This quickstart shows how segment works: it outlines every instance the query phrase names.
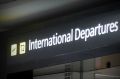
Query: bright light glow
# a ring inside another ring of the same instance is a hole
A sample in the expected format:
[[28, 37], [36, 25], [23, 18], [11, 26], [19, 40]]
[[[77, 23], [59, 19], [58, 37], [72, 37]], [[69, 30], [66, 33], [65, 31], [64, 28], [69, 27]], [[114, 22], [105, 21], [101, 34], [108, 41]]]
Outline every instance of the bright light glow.
[[62, 8], [64, 5], [66, 9], [68, 7], [65, 5], [73, 6], [71, 5], [75, 3], [77, 4], [81, 1], [77, 0], [17, 0], [12, 2], [11, 2], [7, 4], [4, 4], [2, 7], [0, 4], [0, 21], [7, 22], [11, 21], [15, 22], [13, 21], [19, 21], [17, 20], [21, 21], [22, 18], [23, 22], [25, 20], [29, 20], [31, 18], [35, 18], [40, 17], [46, 15], [49, 11], [49, 14], [56, 11], [57, 10], [62, 10]]

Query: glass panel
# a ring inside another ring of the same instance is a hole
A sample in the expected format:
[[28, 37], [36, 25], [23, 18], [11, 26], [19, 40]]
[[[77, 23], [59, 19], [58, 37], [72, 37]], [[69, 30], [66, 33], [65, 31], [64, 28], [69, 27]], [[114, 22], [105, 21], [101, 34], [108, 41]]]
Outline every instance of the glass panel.
[[96, 58], [96, 69], [102, 69], [109, 68], [113, 67], [118, 66], [120, 65], [120, 60], [119, 62], [120, 58], [120, 54], [112, 54], [114, 55], [110, 55]]
[[94, 72], [95, 71], [90, 71], [92, 72], [83, 72], [83, 79], [95, 79]]
[[90, 59], [86, 60], [83, 60], [83, 70], [84, 72], [88, 71], [92, 71], [95, 70], [95, 59]]
[[59, 65], [43, 68], [39, 69], [35, 69], [34, 72], [34, 79], [120, 79], [120, 61], [119, 63], [120, 58], [120, 54], [112, 54], [114, 55], [109, 55], [95, 58], [89, 59], [86, 60], [73, 62]]
[[64, 79], [65, 77], [64, 78], [64, 73], [60, 73], [62, 74], [57, 74], [47, 75], [41, 76], [33, 77], [33, 79]]
[[115, 67], [106, 69], [98, 70], [95, 72], [95, 79], [120, 79], [120, 65], [119, 67]]

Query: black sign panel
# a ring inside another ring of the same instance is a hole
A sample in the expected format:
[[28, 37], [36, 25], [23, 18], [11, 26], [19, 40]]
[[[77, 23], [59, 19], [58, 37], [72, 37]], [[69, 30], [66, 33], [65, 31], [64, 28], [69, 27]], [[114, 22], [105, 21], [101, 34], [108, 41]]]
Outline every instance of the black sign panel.
[[[75, 18], [63, 18], [60, 20], [65, 19], [67, 20], [62, 23], [59, 23], [57, 20], [57, 23], [53, 22], [53, 24], [47, 24], [47, 25], [44, 29], [40, 29], [34, 32], [26, 33], [28, 34], [14, 36], [9, 39], [9, 49], [8, 54], [9, 52], [8, 61], [8, 67], [10, 72], [13, 71], [19, 71], [23, 70], [36, 68], [40, 66], [41, 64], [45, 64], [48, 65], [49, 59], [52, 59], [52, 57], [54, 61], [57, 61], [57, 58], [64, 57], [63, 60], [64, 62], [64, 59], [69, 59], [71, 58], [67, 56], [79, 53], [81, 56], [85, 56], [86, 55], [82, 55], [86, 53], [85, 51], [91, 50], [95, 49], [109, 46], [116, 43], [120, 43], [120, 11], [115, 11], [113, 12], [105, 13], [97, 15], [81, 18], [77, 15], [73, 16]], [[93, 54], [90, 52], [86, 54]], [[68, 20], [71, 19], [73, 20]]]

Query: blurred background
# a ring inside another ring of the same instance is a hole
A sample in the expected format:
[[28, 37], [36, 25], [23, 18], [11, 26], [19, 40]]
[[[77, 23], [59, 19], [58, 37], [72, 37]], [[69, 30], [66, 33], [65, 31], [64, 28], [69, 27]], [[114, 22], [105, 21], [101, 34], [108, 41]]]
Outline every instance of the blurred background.
[[[31, 33], [38, 29], [42, 29], [46, 28], [46, 24], [54, 24], [58, 25], [56, 20], [63, 22], [71, 22], [68, 20], [66, 21], [66, 19], [71, 19], [70, 17], [74, 17], [74, 19], [75, 19], [74, 15], [78, 16], [84, 19], [88, 16], [93, 16], [108, 12], [107, 13], [111, 12], [118, 11], [120, 10], [120, 1], [118, 0], [0, 0], [0, 79], [120, 79], [120, 51], [107, 54], [108, 55], [91, 56], [91, 58], [87, 58], [90, 56], [86, 56], [85, 59], [80, 59], [80, 57], [76, 55], [75, 57], [79, 57], [75, 59], [77, 60], [72, 60], [70, 57], [71, 61], [63, 63], [51, 62], [48, 64], [46, 64], [50, 61], [47, 61], [47, 63], [43, 63], [48, 65], [44, 67], [34, 68], [32, 66], [30, 70], [17, 71], [17, 69], [13, 70], [18, 72], [14, 72], [8, 73], [9, 68], [8, 70], [7, 64], [8, 60], [7, 56], [8, 52], [8, 44], [10, 39], [14, 37], [19, 37], [19, 35], [23, 35], [27, 33]], [[119, 50], [119, 44], [113, 46], [113, 49], [107, 47], [107, 49], [110, 49], [109, 52], [116, 50], [116, 49]], [[23, 66], [20, 68], [24, 68], [24, 64]], [[48, 26], [51, 27], [52, 29], [52, 26]], [[16, 67], [18, 66], [17, 64]]]

